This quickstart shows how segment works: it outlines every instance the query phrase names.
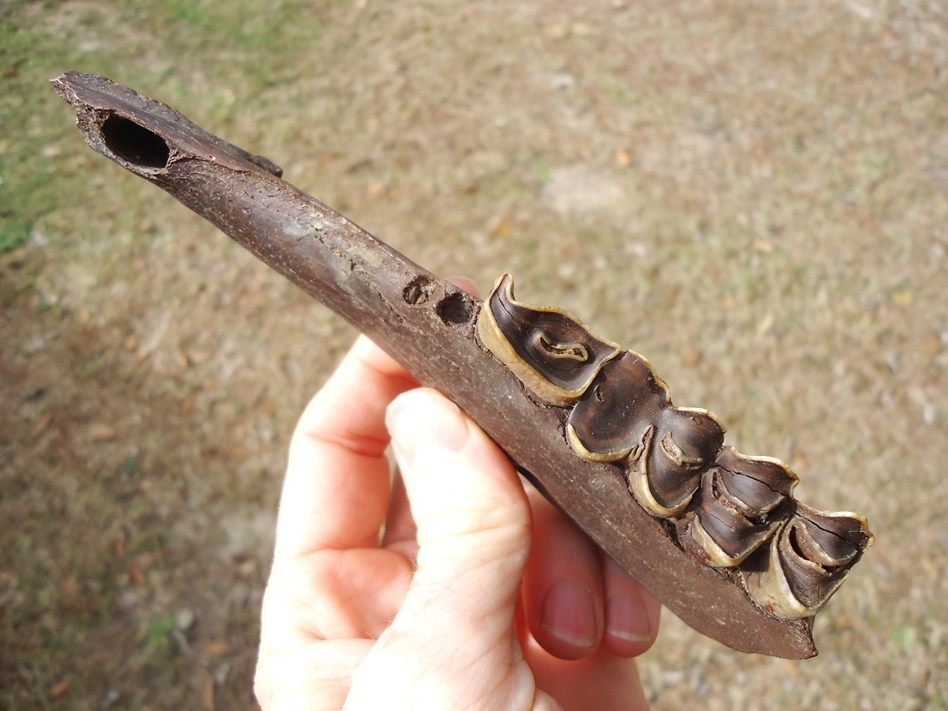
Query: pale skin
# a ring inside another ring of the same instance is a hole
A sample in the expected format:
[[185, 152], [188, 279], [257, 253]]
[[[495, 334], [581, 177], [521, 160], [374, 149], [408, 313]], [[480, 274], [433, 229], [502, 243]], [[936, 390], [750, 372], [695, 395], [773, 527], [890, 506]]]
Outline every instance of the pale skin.
[[[326, 385], [308, 405], [293, 436], [278, 518], [274, 561], [263, 604], [261, 646], [255, 680], [257, 698], [267, 711], [342, 709], [503, 709], [507, 710], [590, 709], [641, 711], [647, 707], [633, 658], [650, 648], [659, 627], [659, 604], [531, 487], [525, 486], [502, 451], [456, 406], [434, 390], [425, 389], [368, 339], [361, 336]], [[393, 487], [386, 449], [391, 443], [399, 471]]]

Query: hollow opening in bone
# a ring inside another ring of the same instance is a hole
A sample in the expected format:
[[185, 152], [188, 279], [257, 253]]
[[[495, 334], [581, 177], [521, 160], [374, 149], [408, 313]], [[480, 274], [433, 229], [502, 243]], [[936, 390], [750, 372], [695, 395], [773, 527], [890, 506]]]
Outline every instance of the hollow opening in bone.
[[166, 168], [170, 155], [169, 146], [160, 136], [140, 125], [124, 117], [113, 114], [106, 119], [102, 126], [101, 131], [107, 147], [117, 156], [127, 162], [137, 166], [149, 168]]
[[460, 326], [465, 324], [471, 319], [472, 313], [472, 308], [468, 299], [461, 293], [448, 294], [448, 295], [437, 304], [437, 311], [438, 315], [445, 324], [451, 326]]

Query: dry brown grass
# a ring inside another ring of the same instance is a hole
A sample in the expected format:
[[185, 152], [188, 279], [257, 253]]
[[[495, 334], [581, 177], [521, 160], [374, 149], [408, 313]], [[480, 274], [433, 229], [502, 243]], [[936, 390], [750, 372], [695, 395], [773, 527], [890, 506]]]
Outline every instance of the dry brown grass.
[[439, 274], [467, 274], [487, 289], [500, 270], [515, 273], [521, 298], [565, 306], [606, 336], [648, 355], [680, 404], [710, 407], [729, 427], [729, 441], [747, 452], [776, 455], [792, 462], [802, 477], [798, 498], [819, 507], [865, 511], [879, 540], [815, 625], [820, 657], [799, 663], [734, 654], [666, 617], [660, 642], [640, 663], [655, 709], [948, 709], [948, 576], [947, 479], [948, 365], [948, 17], [941, 2], [865, 0], [842, 2], [473, 2], [176, 3], [16, 2], [0, 9], [0, 66], [8, 89], [0, 100], [0, 219], [5, 232], [29, 225], [30, 240], [0, 257], [0, 706], [11, 708], [249, 708], [258, 610], [287, 438], [297, 413], [354, 336], [349, 329], [164, 195], [87, 151], [44, 80], [68, 68], [104, 73], [173, 104], [210, 129], [283, 165], [289, 178]]

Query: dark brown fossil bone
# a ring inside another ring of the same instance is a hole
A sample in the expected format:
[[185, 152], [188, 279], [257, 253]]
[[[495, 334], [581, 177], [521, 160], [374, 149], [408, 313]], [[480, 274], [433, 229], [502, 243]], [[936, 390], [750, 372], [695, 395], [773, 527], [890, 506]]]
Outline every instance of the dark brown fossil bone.
[[[53, 79], [53, 88], [76, 109], [78, 126], [89, 146], [131, 172], [158, 185], [376, 341], [423, 383], [441, 390], [467, 411], [508, 454], [516, 466], [610, 555], [689, 625], [735, 649], [790, 658], [806, 658], [816, 653], [811, 634], [812, 619], [784, 620], [749, 600], [740, 573], [709, 567], [679, 547], [674, 530], [633, 502], [619, 466], [578, 458], [565, 437], [567, 409], [537, 402], [506, 363], [490, 354], [475, 334], [481, 302], [416, 265], [329, 208], [278, 178], [280, 170], [267, 159], [254, 156], [211, 135], [167, 106], [101, 77], [70, 72]], [[584, 363], [582, 345], [594, 364], [614, 347], [584, 335], [580, 338], [537, 339], [532, 347], [556, 362]], [[666, 454], [686, 466], [691, 455], [675, 433], [664, 445]], [[799, 545], [838, 557], [841, 551], [808, 529], [811, 540]]]

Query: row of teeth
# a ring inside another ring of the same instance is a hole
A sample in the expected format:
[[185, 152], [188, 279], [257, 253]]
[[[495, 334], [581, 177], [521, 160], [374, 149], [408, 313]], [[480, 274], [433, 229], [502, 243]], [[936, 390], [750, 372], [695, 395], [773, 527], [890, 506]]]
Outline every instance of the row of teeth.
[[486, 347], [503, 361], [539, 401], [570, 409], [564, 432], [575, 454], [589, 461], [616, 463], [622, 467], [634, 498], [650, 515], [673, 522], [681, 547], [708, 565], [737, 571], [750, 599], [779, 618], [796, 619], [813, 616], [838, 589], [847, 573], [873, 541], [865, 517], [848, 512], [821, 512], [797, 502], [791, 494], [798, 477], [783, 463], [773, 458], [745, 456], [723, 445], [724, 429], [707, 410], [673, 407], [668, 388], [643, 356], [596, 337], [584, 324], [559, 308], [527, 306], [514, 300], [512, 278], [505, 274], [500, 277], [478, 318], [477, 333]]

